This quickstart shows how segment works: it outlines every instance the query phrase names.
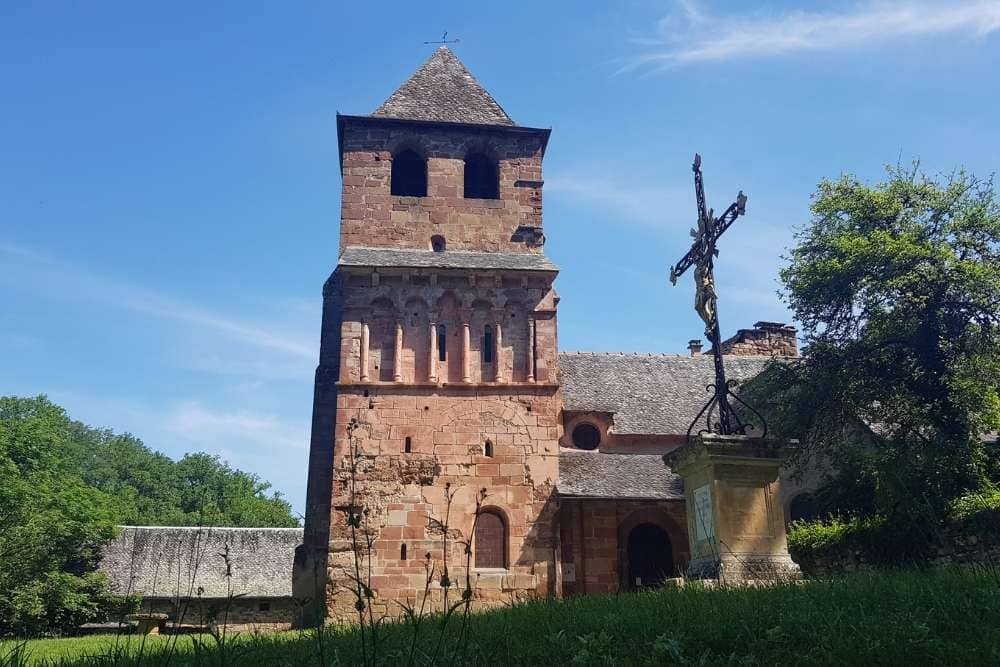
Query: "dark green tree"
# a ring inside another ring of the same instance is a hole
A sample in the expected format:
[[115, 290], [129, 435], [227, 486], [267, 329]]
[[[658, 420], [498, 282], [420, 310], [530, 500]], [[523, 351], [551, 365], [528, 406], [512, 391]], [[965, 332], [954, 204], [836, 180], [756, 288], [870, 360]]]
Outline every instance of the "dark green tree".
[[117, 525], [197, 525], [257, 527], [293, 527], [299, 525], [286, 501], [256, 476], [233, 468], [217, 457], [202, 453], [188, 454], [178, 462], [151, 450], [131, 434], [118, 435], [107, 429], [95, 429], [70, 419], [62, 408], [42, 396], [31, 398], [0, 397], [0, 634], [30, 634], [73, 627], [84, 622], [103, 619], [129, 601], [111, 595], [106, 577], [96, 572], [101, 546], [115, 535]]
[[72, 425], [63, 410], [43, 397], [33, 399], [0, 398], [0, 634], [32, 634], [55, 628], [71, 627], [87, 621], [102, 619], [112, 610], [115, 600], [110, 594], [107, 580], [94, 572], [101, 545], [114, 535], [116, 514], [114, 501], [103, 492], [85, 484], [66, 459], [66, 451], [71, 447]]
[[746, 388], [766, 409], [773, 428], [831, 456], [843, 473], [826, 494], [839, 509], [915, 523], [943, 514], [946, 503], [963, 492], [989, 486], [998, 475], [983, 437], [1000, 426], [1000, 206], [991, 180], [980, 180], [961, 172], [933, 180], [914, 169], [893, 168], [887, 181], [870, 187], [851, 175], [820, 183], [812, 203], [813, 220], [799, 232], [787, 266], [781, 271], [784, 297], [801, 326], [806, 346], [802, 360], [789, 364], [775, 364]]
[[131, 434], [118, 435], [107, 429], [94, 429], [76, 423], [72, 458], [83, 479], [90, 485], [105, 491], [117, 498], [121, 523], [136, 525], [211, 525], [245, 527], [294, 527], [298, 525], [288, 502], [277, 493], [268, 494], [271, 485], [254, 475], [231, 467], [218, 457], [203, 453], [192, 453], [175, 462], [167, 456], [151, 450]]

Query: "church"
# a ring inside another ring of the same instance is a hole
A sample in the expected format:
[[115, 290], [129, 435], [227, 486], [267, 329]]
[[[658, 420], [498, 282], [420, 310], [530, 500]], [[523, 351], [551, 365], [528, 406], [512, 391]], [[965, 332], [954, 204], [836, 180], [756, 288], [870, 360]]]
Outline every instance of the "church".
[[[685, 354], [563, 353], [558, 347], [558, 267], [547, 257], [543, 218], [543, 160], [551, 130], [516, 124], [446, 46], [441, 47], [372, 114], [337, 116], [342, 193], [339, 257], [323, 289], [321, 347], [316, 375], [303, 544], [296, 549], [293, 582], [296, 600], [312, 601], [314, 619], [349, 620], [354, 614], [354, 554], [347, 517], [352, 508], [363, 508], [372, 548], [364, 554], [378, 611], [396, 615], [400, 603], [419, 604], [425, 589], [428, 561], [437, 568], [430, 594], [440, 596], [440, 571], [446, 560], [451, 582], [471, 581], [477, 605], [540, 597], [613, 592], [655, 584], [683, 572], [687, 561], [689, 520], [682, 480], [668, 468], [662, 457], [685, 443], [687, 430], [706, 400], [705, 388], [714, 378], [713, 360], [695, 339]], [[795, 329], [782, 323], [759, 322], [723, 342], [728, 375], [737, 380], [754, 376], [775, 356], [797, 356]], [[801, 489], [784, 474], [781, 495], [786, 511]]]

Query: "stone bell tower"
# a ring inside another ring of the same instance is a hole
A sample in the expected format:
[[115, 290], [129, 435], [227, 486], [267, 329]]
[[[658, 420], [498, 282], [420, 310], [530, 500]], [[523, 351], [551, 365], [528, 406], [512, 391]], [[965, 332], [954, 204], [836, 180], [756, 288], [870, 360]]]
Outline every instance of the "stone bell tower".
[[[379, 610], [396, 608], [390, 601], [416, 601], [423, 592], [426, 554], [439, 566], [444, 556], [441, 525], [450, 507], [448, 564], [451, 581], [465, 581], [464, 540], [472, 542], [471, 572], [477, 604], [558, 591], [555, 522], [560, 428], [557, 375], [556, 266], [544, 255], [542, 224], [542, 161], [550, 130], [518, 126], [444, 45], [371, 115], [337, 115], [343, 187], [339, 260], [325, 286], [320, 356], [316, 374], [304, 544], [298, 549], [295, 566], [295, 595], [310, 602], [307, 622], [350, 617], [354, 602], [347, 576], [354, 562], [344, 514], [349, 504], [348, 421], [357, 419], [356, 444], [361, 456], [356, 481], [374, 536], [372, 585]], [[485, 490], [484, 510], [472, 535], [476, 495]]]

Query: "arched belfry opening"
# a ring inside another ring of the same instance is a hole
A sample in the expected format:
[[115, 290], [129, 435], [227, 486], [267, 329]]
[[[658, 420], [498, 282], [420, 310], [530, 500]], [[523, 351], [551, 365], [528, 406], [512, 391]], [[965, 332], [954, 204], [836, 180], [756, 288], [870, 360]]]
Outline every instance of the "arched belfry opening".
[[390, 179], [390, 190], [392, 195], [401, 196], [425, 197], [427, 193], [427, 171], [426, 160], [415, 151], [411, 149], [403, 149], [395, 154], [392, 159]]
[[666, 530], [652, 523], [641, 523], [633, 528], [628, 535], [626, 558], [627, 558], [627, 575], [626, 584], [629, 589], [660, 585], [664, 580], [673, 576], [674, 569], [672, 545]]
[[464, 198], [499, 199], [499, 177], [498, 162], [481, 152], [472, 152], [466, 156], [464, 170]]

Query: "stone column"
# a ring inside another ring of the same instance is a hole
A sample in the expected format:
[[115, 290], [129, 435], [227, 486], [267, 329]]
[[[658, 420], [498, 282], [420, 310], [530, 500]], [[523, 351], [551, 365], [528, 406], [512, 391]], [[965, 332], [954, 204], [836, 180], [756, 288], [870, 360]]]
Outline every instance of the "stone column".
[[536, 382], [536, 363], [535, 336], [536, 324], [534, 316], [528, 316], [528, 343], [527, 347], [528, 359], [527, 382], [532, 383]]
[[402, 382], [402, 361], [403, 339], [403, 327], [401, 323], [396, 323], [394, 352], [393, 371], [393, 378], [394, 382]]
[[437, 369], [438, 359], [437, 336], [437, 323], [431, 320], [430, 325], [430, 337], [428, 371], [428, 382], [433, 383], [437, 383]]
[[462, 382], [467, 383], [471, 382], [471, 371], [470, 366], [471, 362], [470, 358], [471, 352], [470, 337], [470, 323], [466, 321], [462, 323], [463, 333], [462, 364]]
[[502, 337], [501, 320], [498, 318], [494, 326], [494, 362], [495, 366], [494, 373], [494, 378], [497, 383], [503, 383]]
[[693, 439], [686, 445], [668, 454], [665, 458], [672, 471], [683, 477], [687, 506], [688, 529], [691, 558], [687, 574], [690, 578], [709, 578], [731, 583], [793, 579], [801, 576], [798, 565], [789, 556], [786, 543], [784, 513], [779, 491], [779, 468], [792, 450], [795, 441], [782, 442], [746, 436], [705, 434]]
[[369, 380], [369, 327], [366, 322], [362, 322], [361, 329], [360, 356], [360, 382], [366, 382]]

